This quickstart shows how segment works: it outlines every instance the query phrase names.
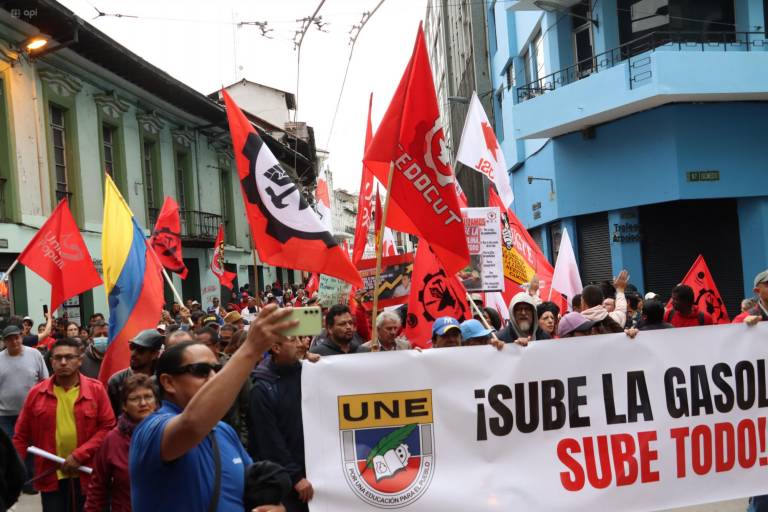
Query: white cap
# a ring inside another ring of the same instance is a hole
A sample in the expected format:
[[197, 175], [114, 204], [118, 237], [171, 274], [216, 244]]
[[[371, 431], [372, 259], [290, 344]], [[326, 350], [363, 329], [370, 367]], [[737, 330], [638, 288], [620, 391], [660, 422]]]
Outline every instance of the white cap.
[[650, 300], [655, 299], [659, 296], [655, 293], [653, 292], [649, 292], [645, 294], [644, 299], [645, 300]]

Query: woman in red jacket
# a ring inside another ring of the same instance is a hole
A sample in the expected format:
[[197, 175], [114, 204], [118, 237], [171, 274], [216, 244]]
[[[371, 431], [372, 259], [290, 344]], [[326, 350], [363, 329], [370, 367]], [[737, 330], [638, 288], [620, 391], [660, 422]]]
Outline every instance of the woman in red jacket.
[[134, 374], [124, 381], [122, 393], [122, 413], [115, 428], [108, 433], [95, 458], [92, 475], [85, 505], [85, 512], [101, 512], [106, 509], [107, 503], [111, 504], [111, 512], [131, 512], [130, 484], [128, 466], [128, 455], [130, 442], [134, 427], [158, 408], [156, 390], [151, 377], [143, 374]]

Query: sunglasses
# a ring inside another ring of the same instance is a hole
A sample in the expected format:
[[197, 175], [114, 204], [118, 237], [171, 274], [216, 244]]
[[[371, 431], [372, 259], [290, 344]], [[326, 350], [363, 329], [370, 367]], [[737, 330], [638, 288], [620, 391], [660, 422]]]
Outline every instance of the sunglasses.
[[166, 372], [172, 375], [176, 375], [189, 374], [198, 378], [204, 378], [209, 376], [211, 372], [217, 373], [222, 369], [223, 365], [216, 363], [217, 364], [203, 363], [193, 363], [187, 365], [181, 366], [171, 371]]

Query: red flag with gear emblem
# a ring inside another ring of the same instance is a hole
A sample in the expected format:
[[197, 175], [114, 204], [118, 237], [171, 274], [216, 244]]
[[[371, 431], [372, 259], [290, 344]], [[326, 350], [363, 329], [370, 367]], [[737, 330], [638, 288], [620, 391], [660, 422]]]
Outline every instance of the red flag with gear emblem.
[[186, 279], [188, 272], [183, 260], [181, 237], [180, 238], [181, 228], [178, 203], [170, 196], [166, 196], [164, 203], [157, 218], [155, 226], [149, 243], [163, 266], [168, 270], [178, 274], [182, 279]]
[[396, 208], [390, 210], [386, 224], [399, 231], [415, 234], [430, 245], [447, 273], [454, 274], [469, 263], [469, 253], [455, 186], [455, 176], [450, 164], [450, 150], [445, 142], [423, 30], [420, 24], [413, 52], [399, 85], [364, 157], [364, 163], [382, 183], [387, 184], [390, 162], [394, 162], [394, 175], [388, 191]]
[[362, 288], [362, 281], [350, 259], [307, 202], [293, 178], [283, 169], [266, 144], [227, 92], [222, 90], [227, 113], [238, 172], [253, 244], [262, 261], [271, 265], [330, 275]]
[[[688, 272], [680, 284], [689, 285], [693, 290], [694, 294], [694, 304], [699, 311], [708, 313], [712, 318], [713, 324], [721, 324], [730, 323], [729, 316], [724, 302], [712, 277], [712, 275], [702, 255], [699, 255]], [[672, 307], [671, 298], [667, 305], [667, 310]]]
[[224, 259], [224, 234], [223, 225], [220, 225], [217, 237], [214, 246], [214, 254], [210, 266], [211, 270], [218, 279], [221, 285], [231, 290], [233, 287], [233, 282], [237, 275], [236, 273], [225, 270]]
[[472, 314], [467, 299], [467, 293], [464, 287], [454, 273], [447, 274], [426, 241], [420, 240], [415, 257], [410, 292], [408, 302], [408, 312], [404, 334], [414, 347], [431, 348], [431, 330], [433, 322], [439, 317], [448, 316], [455, 318], [460, 322], [472, 318]]

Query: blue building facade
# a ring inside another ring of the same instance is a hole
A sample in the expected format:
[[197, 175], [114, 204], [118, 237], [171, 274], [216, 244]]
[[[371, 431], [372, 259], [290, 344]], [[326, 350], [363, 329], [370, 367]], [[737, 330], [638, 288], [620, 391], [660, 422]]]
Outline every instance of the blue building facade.
[[704, 256], [730, 312], [736, 315], [740, 298], [752, 296], [753, 277], [768, 266], [768, 131], [763, 129], [768, 115], [768, 39], [765, 31], [768, 0], [598, 0], [516, 1], [486, 0], [495, 128], [510, 169], [510, 178], [516, 197], [512, 208], [553, 262], [563, 229], [568, 229], [585, 283], [606, 280], [626, 267], [640, 291], [655, 291], [666, 298], [700, 253]]

